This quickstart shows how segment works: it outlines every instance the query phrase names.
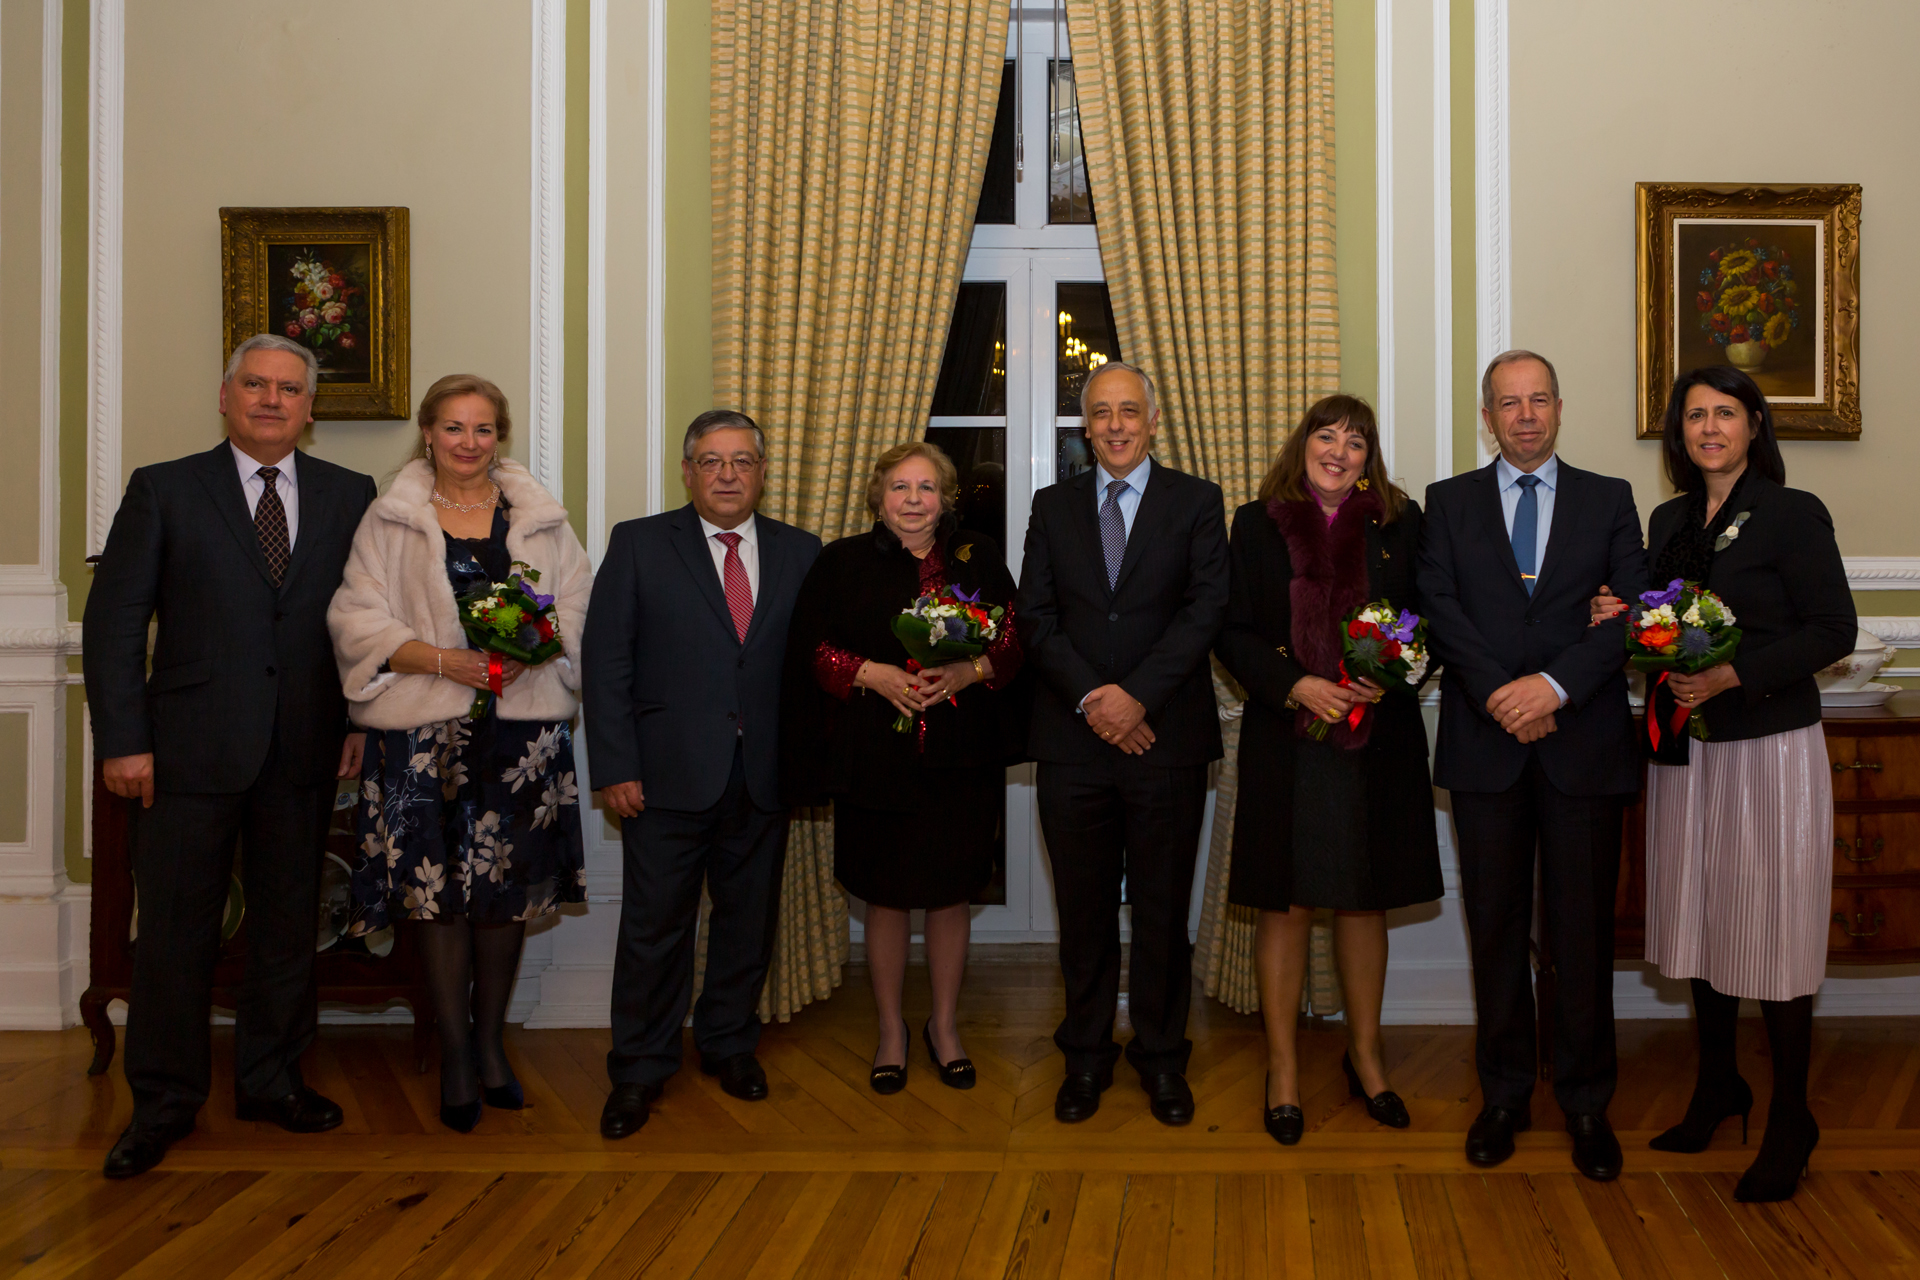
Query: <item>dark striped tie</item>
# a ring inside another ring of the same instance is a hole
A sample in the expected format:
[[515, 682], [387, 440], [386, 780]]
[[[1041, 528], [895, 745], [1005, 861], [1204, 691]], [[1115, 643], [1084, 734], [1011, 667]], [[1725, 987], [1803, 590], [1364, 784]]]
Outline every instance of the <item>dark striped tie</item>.
[[1516, 483], [1521, 487], [1510, 536], [1515, 559], [1525, 588], [1530, 596], [1533, 592], [1537, 578], [1536, 560], [1538, 525], [1538, 506], [1535, 490], [1540, 482], [1537, 476], [1526, 474], [1518, 477]]
[[259, 469], [257, 473], [265, 482], [264, 492], [255, 510], [254, 522], [271, 581], [277, 587], [283, 582], [290, 557], [290, 542], [285, 508], [277, 489], [278, 467], [268, 466]]
[[1117, 589], [1117, 582], [1126, 547], [1127, 533], [1123, 514], [1118, 506], [1119, 495], [1128, 488], [1125, 480], [1114, 480], [1107, 483], [1107, 493], [1099, 513], [1101, 539], [1110, 590]]

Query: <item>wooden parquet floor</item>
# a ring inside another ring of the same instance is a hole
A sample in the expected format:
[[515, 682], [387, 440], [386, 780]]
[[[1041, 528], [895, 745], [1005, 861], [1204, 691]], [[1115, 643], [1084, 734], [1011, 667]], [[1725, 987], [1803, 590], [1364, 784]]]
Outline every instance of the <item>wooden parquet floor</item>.
[[[489, 1112], [467, 1137], [438, 1126], [436, 1076], [415, 1073], [407, 1028], [326, 1029], [305, 1064], [309, 1081], [345, 1106], [344, 1129], [308, 1138], [233, 1119], [223, 1073], [199, 1126], [153, 1175], [108, 1184], [97, 1168], [131, 1110], [120, 1069], [90, 1081], [85, 1032], [0, 1034], [0, 1276], [285, 1277], [1279, 1276], [1358, 1277], [1920, 1277], [1920, 1018], [1821, 1022], [1813, 1068], [1815, 1109], [1826, 1131], [1800, 1195], [1783, 1206], [1738, 1205], [1731, 1190], [1758, 1143], [1770, 1075], [1757, 1019], [1741, 1024], [1741, 1066], [1758, 1094], [1750, 1145], [1728, 1124], [1702, 1156], [1655, 1154], [1645, 1140], [1682, 1114], [1693, 1077], [1688, 1023], [1621, 1024], [1622, 1087], [1610, 1111], [1627, 1153], [1627, 1175], [1596, 1185], [1572, 1173], [1560, 1114], [1543, 1088], [1515, 1159], [1490, 1174], [1464, 1164], [1461, 1137], [1479, 1107], [1469, 1027], [1388, 1028], [1389, 1073], [1415, 1119], [1410, 1132], [1379, 1129], [1345, 1093], [1338, 1029], [1305, 1032], [1308, 1135], [1298, 1148], [1280, 1149], [1260, 1129], [1264, 1060], [1259, 1022], [1195, 997], [1191, 1075], [1199, 1116], [1181, 1131], [1158, 1126], [1125, 1069], [1094, 1120], [1067, 1128], [1050, 1115], [1062, 1064], [1048, 1037], [1060, 1011], [1056, 975], [1040, 966], [977, 965], [970, 979], [962, 1030], [980, 1076], [973, 1092], [945, 1090], [917, 1051], [906, 1092], [886, 1099], [867, 1090], [872, 1013], [857, 969], [836, 997], [768, 1030], [761, 1046], [773, 1097], [746, 1105], [691, 1068], [674, 1078], [642, 1134], [616, 1145], [598, 1137], [605, 1031], [513, 1031], [508, 1047], [530, 1101], [524, 1113]], [[925, 985], [909, 986], [909, 1009], [925, 1011]], [[229, 1036], [216, 1031], [216, 1064], [231, 1050]]]

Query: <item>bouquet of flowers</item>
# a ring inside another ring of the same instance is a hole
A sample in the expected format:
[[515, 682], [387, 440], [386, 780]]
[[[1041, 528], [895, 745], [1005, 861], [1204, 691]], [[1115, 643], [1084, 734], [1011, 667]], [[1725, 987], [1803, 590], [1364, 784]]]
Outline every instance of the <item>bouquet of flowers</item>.
[[493, 583], [462, 598], [458, 603], [462, 626], [473, 645], [489, 655], [489, 689], [478, 691], [468, 717], [476, 720], [484, 715], [492, 698], [502, 692], [503, 658], [511, 658], [531, 667], [544, 662], [562, 651], [554, 596], [538, 593], [539, 572], [523, 562], [514, 561], [508, 582]]
[[[1001, 606], [982, 606], [979, 591], [970, 596], [958, 587], [950, 586], [939, 593], [922, 595], [892, 620], [891, 628], [908, 652], [907, 671], [912, 672], [958, 660], [980, 656], [997, 637], [1004, 610]], [[892, 726], [898, 732], [906, 732], [913, 726], [910, 717], [899, 715]]]
[[[1629, 610], [1626, 643], [1630, 664], [1639, 671], [1660, 673], [1649, 693], [1649, 704], [1673, 672], [1692, 674], [1733, 658], [1742, 635], [1732, 610], [1715, 594], [1698, 583], [1675, 578], [1664, 588], [1643, 593]], [[1669, 690], [1666, 699], [1675, 703], [1665, 732], [1677, 736], [1683, 719], [1692, 737], [1707, 740], [1707, 728], [1699, 713], [1679, 706]], [[1647, 717], [1648, 738], [1656, 751], [1661, 747], [1662, 717], [1650, 704]]]
[[[1383, 689], [1416, 693], [1425, 679], [1430, 662], [1425, 619], [1408, 611], [1395, 609], [1387, 599], [1362, 605], [1347, 618], [1343, 637], [1340, 687], [1351, 687], [1355, 678], [1368, 678]], [[1357, 729], [1365, 713], [1366, 703], [1353, 707], [1347, 716], [1350, 729]], [[1308, 730], [1318, 740], [1324, 739], [1330, 726], [1323, 720], [1315, 719]]]
[[1789, 341], [1800, 325], [1798, 286], [1788, 251], [1750, 237], [1715, 248], [1707, 254], [1708, 265], [1700, 270], [1695, 303], [1701, 330], [1710, 341], [1725, 349], [1729, 362], [1744, 369], [1759, 368], [1769, 353]]

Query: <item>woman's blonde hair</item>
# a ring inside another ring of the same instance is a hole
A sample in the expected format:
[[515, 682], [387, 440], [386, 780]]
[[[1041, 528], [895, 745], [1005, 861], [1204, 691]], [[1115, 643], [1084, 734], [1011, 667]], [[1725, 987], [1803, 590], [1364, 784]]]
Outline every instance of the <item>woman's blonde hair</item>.
[[1363, 474], [1365, 483], [1375, 492], [1382, 506], [1381, 524], [1393, 523], [1407, 497], [1387, 476], [1374, 412], [1365, 400], [1343, 393], [1323, 398], [1309, 407], [1286, 441], [1262, 483], [1257, 496], [1260, 501], [1300, 501], [1307, 498], [1305, 444], [1316, 431], [1328, 427], [1341, 427], [1364, 438], [1368, 452]]
[[935, 470], [940, 494], [942, 516], [953, 511], [957, 507], [959, 489], [957, 469], [947, 454], [937, 445], [924, 441], [909, 441], [890, 448], [877, 458], [868, 484], [866, 498], [870, 513], [877, 517], [881, 516], [885, 486], [889, 475], [910, 457], [922, 457], [929, 461]]
[[428, 460], [429, 454], [426, 433], [437, 423], [442, 408], [447, 401], [460, 396], [477, 395], [487, 399], [493, 408], [497, 450], [508, 443], [511, 435], [511, 420], [507, 398], [497, 385], [488, 379], [472, 374], [452, 374], [440, 378], [431, 385], [422, 398], [416, 420], [420, 429], [411, 458], [415, 460]]

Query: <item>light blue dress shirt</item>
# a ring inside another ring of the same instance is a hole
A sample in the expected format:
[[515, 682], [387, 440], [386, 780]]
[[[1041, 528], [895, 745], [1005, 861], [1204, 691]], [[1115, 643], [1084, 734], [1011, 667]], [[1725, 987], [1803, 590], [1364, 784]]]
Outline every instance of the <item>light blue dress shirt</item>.
[[[1530, 473], [1540, 481], [1534, 490], [1538, 518], [1534, 562], [1536, 577], [1542, 568], [1551, 530], [1557, 482], [1558, 462], [1555, 454]], [[1494, 461], [1505, 527], [1510, 540], [1522, 488], [1517, 481], [1523, 473], [1501, 456]], [[1555, 691], [1564, 707], [1568, 700], [1567, 692], [1553, 677], [1542, 672], [1543, 677]]]
[[1145, 458], [1125, 477], [1110, 475], [1102, 465], [1096, 465], [1095, 502], [1097, 515], [1100, 508], [1105, 503], [1108, 485], [1115, 480], [1124, 480], [1128, 487], [1121, 492], [1117, 500], [1127, 533], [1130, 538], [1133, 525], [1149, 476], [1152, 460], [1150, 456]]

